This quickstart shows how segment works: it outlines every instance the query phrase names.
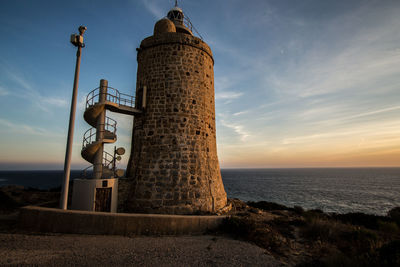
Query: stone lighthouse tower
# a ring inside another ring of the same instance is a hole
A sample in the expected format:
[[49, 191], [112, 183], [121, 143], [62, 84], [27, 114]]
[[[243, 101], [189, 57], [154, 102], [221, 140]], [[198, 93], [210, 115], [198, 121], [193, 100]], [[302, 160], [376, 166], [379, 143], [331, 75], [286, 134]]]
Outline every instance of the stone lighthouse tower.
[[227, 206], [227, 199], [221, 177], [216, 146], [214, 87], [213, 67], [214, 61], [212, 53], [208, 45], [199, 38], [193, 35], [190, 22], [186, 23], [185, 15], [180, 8], [176, 6], [168, 12], [167, 17], [160, 20], [155, 24], [153, 36], [144, 39], [137, 50], [138, 69], [137, 74], [136, 106], [144, 106], [143, 113], [135, 116], [132, 137], [132, 147], [126, 176], [131, 179], [131, 186], [125, 208], [127, 212], [163, 213], [174, 214], [198, 214], [215, 213]]

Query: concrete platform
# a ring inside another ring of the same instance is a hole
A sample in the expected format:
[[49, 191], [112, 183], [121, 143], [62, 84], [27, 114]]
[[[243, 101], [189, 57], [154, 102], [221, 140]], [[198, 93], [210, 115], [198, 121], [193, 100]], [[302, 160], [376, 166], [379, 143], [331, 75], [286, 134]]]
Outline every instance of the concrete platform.
[[114, 213], [67, 210], [30, 206], [21, 208], [19, 218], [19, 227], [24, 230], [37, 232], [58, 233], [83, 234], [116, 235], [187, 235], [202, 234], [209, 230], [213, 230], [219, 227], [223, 221], [228, 216], [210, 216], [186, 215], [138, 214]]

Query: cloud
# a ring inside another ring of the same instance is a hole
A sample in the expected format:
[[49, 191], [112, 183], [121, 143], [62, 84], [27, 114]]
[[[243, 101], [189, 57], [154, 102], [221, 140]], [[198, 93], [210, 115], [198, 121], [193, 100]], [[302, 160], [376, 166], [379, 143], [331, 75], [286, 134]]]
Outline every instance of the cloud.
[[[321, 25], [325, 32], [320, 34], [317, 39], [299, 39], [300, 45], [297, 53], [293, 51], [292, 58], [287, 60], [278, 70], [267, 76], [267, 81], [280, 92], [286, 95], [295, 95], [301, 97], [311, 97], [321, 95], [356, 92], [363, 94], [395, 89], [390, 85], [390, 81], [395, 81], [400, 74], [400, 55], [397, 44], [400, 40], [399, 36], [400, 20], [374, 18], [376, 23], [372, 25], [362, 25], [370, 22], [366, 20], [383, 12], [365, 8], [361, 9], [338, 16], [332, 21]], [[343, 25], [341, 28], [336, 25]]]
[[[31, 83], [26, 80], [23, 75], [16, 72], [12, 72], [3, 68], [9, 80], [13, 81], [19, 88], [19, 90], [13, 90], [14, 92], [9, 94], [13, 96], [26, 99], [33, 103], [35, 106], [44, 111], [49, 112], [49, 106], [61, 107], [65, 107], [68, 105], [68, 101], [64, 98], [57, 97], [51, 96], [46, 96], [42, 95], [39, 91], [35, 90]], [[2, 89], [0, 88], [0, 94]]]
[[233, 116], [237, 116], [245, 114], [249, 112], [251, 110], [244, 110], [246, 111], [242, 111], [234, 113]]
[[32, 88], [31, 84], [26, 81], [22, 76], [8, 70], [6, 70], [3, 68], [6, 72], [9, 79], [12, 80], [21, 87], [28, 91], [31, 91], [32, 89]]
[[9, 94], [9, 92], [7, 90], [2, 87], [0, 87], [0, 96], [10, 95]]
[[367, 112], [354, 115], [344, 118], [345, 120], [357, 118], [374, 115], [382, 113], [390, 112], [391, 111], [400, 110], [400, 106], [394, 106], [390, 107], [384, 108], [381, 109]]
[[133, 127], [133, 120], [134, 120], [133, 116], [120, 114], [114, 113], [109, 113], [111, 117], [117, 121], [117, 128], [118, 132], [120, 130], [131, 132]]
[[0, 117], [0, 123], [2, 131], [7, 131], [20, 134], [25, 134], [43, 136], [52, 136], [50, 137], [58, 136], [62, 136], [61, 134], [57, 134], [53, 132], [49, 132], [48, 130], [41, 128], [37, 127], [33, 127], [29, 125], [23, 124], [17, 124], [12, 122], [8, 120], [2, 119]]
[[291, 77], [286, 76], [286, 81], [275, 81], [275, 85], [281, 92], [285, 92], [289, 94], [294, 94], [300, 97], [309, 97], [343, 92], [346, 94], [349, 90], [358, 91], [364, 94], [378, 89], [382, 90], [381, 86], [383, 81], [388, 80], [399, 74], [400, 60], [400, 56], [391, 56], [367, 50], [363, 51], [362, 45], [356, 45], [361, 51], [355, 55], [349, 56], [350, 51], [344, 51], [340, 54], [329, 56], [316, 62], [310, 61], [305, 69], [299, 66], [300, 71], [292, 71]]
[[145, 8], [157, 19], [159, 19], [165, 16], [165, 11], [161, 6], [161, 5], [160, 1], [148, 0], [143, 0], [141, 1]]
[[[297, 121], [310, 129], [326, 128], [327, 129], [334, 129], [340, 126], [351, 128], [355, 128], [360, 124], [368, 123], [373, 124], [379, 121], [391, 121], [398, 116], [400, 109], [398, 105], [386, 107], [381, 107], [382, 103], [367, 103], [356, 105], [353, 104], [355, 103], [342, 101], [340, 104], [335, 104], [319, 103], [317, 106], [305, 105], [310, 107], [293, 115]], [[376, 132], [380, 132], [378, 128]]]
[[[251, 28], [243, 34], [242, 41], [233, 41], [233, 36], [213, 34], [211, 46], [217, 59], [215, 77], [216, 99], [223, 99], [225, 92], [230, 92], [226, 97], [240, 98], [241, 106], [229, 106], [223, 101], [217, 102], [217, 114], [220, 124], [233, 130], [225, 130], [224, 137], [219, 137], [221, 150], [227, 158], [235, 156], [225, 155], [227, 151], [236, 155], [243, 152], [250, 144], [253, 155], [260, 155], [265, 151], [279, 151], [283, 161], [290, 162], [290, 157], [303, 150], [322, 162], [328, 162], [327, 157], [335, 153], [341, 156], [353, 154], [363, 151], [381, 149], [382, 153], [390, 148], [400, 146], [399, 107], [400, 49], [400, 23], [397, 7], [390, 11], [384, 5], [374, 6], [368, 3], [354, 8], [333, 12], [329, 19], [318, 17], [318, 27], [315, 27], [315, 19], [306, 17], [286, 19], [282, 22], [278, 15], [266, 31], [254, 36]], [[247, 142], [230, 142], [235, 134]], [[272, 30], [283, 29], [272, 39], [268, 39]], [[261, 144], [265, 140], [271, 141], [268, 145]], [[240, 96], [236, 96], [237, 92], [245, 92]], [[243, 107], [251, 108], [251, 113]], [[225, 64], [221, 64], [221, 57]]]
[[[376, 142], [384, 142], [393, 144], [393, 140], [395, 139], [399, 142], [400, 126], [400, 120], [390, 120], [392, 121], [370, 123], [370, 122], [360, 125], [356, 128], [347, 128], [349, 127], [336, 128], [336, 130], [328, 129], [313, 132], [312, 134], [299, 136], [292, 136], [285, 138], [283, 138], [281, 144], [285, 145], [289, 145], [305, 143], [309, 143], [309, 145], [318, 145], [322, 142], [335, 146], [347, 145], [347, 142], [344, 141], [346, 137], [350, 140], [359, 139], [363, 139], [366, 145], [371, 145]], [[366, 137], [370, 139], [369, 143], [365, 142]], [[342, 140], [341, 142], [337, 140]]]
[[67, 100], [63, 98], [48, 97], [44, 97], [39, 95], [38, 98], [41, 102], [47, 104], [60, 107], [66, 107], [67, 105]]
[[229, 100], [238, 98], [244, 94], [240, 92], [228, 91], [224, 91], [222, 92], [217, 92], [215, 96], [215, 99], [220, 100], [220, 99], [225, 100]]
[[239, 83], [243, 78], [246, 78], [245, 75], [237, 74], [239, 75], [232, 75], [228, 72], [231, 72], [231, 70], [229, 70], [225, 71], [230, 75], [217, 75], [215, 78], [215, 87], [217, 92], [220, 91], [229, 91], [233, 89], [230, 89]]
[[243, 142], [247, 140], [246, 139], [251, 135], [245, 130], [244, 130], [246, 127], [242, 125], [229, 123], [223, 120], [221, 120], [221, 124], [224, 126], [234, 130], [234, 132], [240, 136], [240, 140]]
[[79, 113], [83, 114], [86, 109], [87, 94], [83, 94], [85, 95], [78, 96], [77, 103], [77, 109]]

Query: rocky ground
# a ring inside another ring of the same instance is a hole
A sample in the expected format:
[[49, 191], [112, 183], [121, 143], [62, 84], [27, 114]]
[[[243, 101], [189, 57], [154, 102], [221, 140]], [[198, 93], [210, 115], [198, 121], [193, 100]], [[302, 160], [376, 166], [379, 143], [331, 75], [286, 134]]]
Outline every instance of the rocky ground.
[[201, 236], [159, 237], [135, 236], [131, 237], [76, 235], [53, 235], [24, 232], [16, 227], [18, 208], [24, 205], [39, 205], [51, 207], [57, 207], [59, 195], [58, 190], [42, 191], [17, 187], [2, 187], [0, 191], [0, 265], [97, 265], [101, 264], [114, 265], [134, 265], [139, 264], [147, 266], [157, 265], [170, 266], [294, 266], [400, 266], [400, 208], [395, 208], [386, 216], [376, 216], [359, 213], [341, 214], [326, 214], [319, 210], [304, 211], [301, 207], [290, 208], [274, 203], [266, 202], [246, 203], [237, 199], [231, 199], [232, 209], [229, 217], [218, 231]]

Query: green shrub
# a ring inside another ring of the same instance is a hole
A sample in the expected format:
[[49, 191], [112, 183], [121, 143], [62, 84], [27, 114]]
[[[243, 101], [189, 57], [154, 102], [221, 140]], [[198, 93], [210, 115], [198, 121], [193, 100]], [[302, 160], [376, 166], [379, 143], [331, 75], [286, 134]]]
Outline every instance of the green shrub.
[[222, 226], [224, 231], [238, 238], [253, 242], [259, 246], [267, 249], [272, 252], [278, 253], [283, 255], [285, 250], [287, 250], [289, 245], [288, 246], [287, 240], [280, 232], [264, 222], [260, 222], [258, 223], [251, 219], [236, 216], [232, 216], [232, 217], [225, 219]]
[[304, 213], [302, 214], [307, 221], [312, 221], [314, 219], [324, 219], [326, 220], [330, 218], [330, 216], [329, 215], [324, 213], [321, 210], [316, 209], [312, 210], [304, 211]]
[[400, 207], [394, 207], [396, 208], [392, 208], [388, 213], [388, 216], [394, 220], [398, 225], [399, 227], [400, 225]]
[[338, 224], [334, 221], [330, 221], [322, 218], [316, 217], [309, 217], [306, 222], [304, 226], [302, 228], [302, 232], [303, 236], [311, 240], [315, 240], [328, 241], [336, 240], [338, 238], [337, 236], [341, 231]]
[[302, 215], [304, 213], [304, 209], [300, 206], [294, 206], [293, 210], [295, 210], [293, 211], [300, 215]]
[[284, 254], [284, 250], [289, 248], [287, 243], [286, 243], [284, 238], [277, 233], [273, 232], [268, 232], [256, 231], [250, 240], [254, 242], [259, 246], [267, 249], [270, 251], [280, 254]]
[[342, 252], [332, 252], [331, 254], [314, 259], [308, 262], [306, 262], [296, 265], [296, 267], [318, 267], [373, 267], [382, 266], [379, 261], [378, 255], [374, 254], [370, 254], [366, 253], [355, 255], [347, 255]]
[[379, 241], [378, 235], [374, 232], [370, 230], [363, 228], [359, 228], [348, 232], [343, 232], [340, 240], [337, 244], [339, 249], [343, 252], [349, 255], [356, 255], [364, 253], [370, 253], [374, 252], [377, 247], [379, 247], [380, 242]]
[[333, 215], [333, 219], [334, 218], [341, 221], [341, 222], [348, 223], [350, 224], [363, 226], [367, 228], [375, 230], [379, 230], [380, 222], [388, 222], [393, 221], [389, 218], [384, 216], [380, 216], [368, 214], [357, 212], [358, 213], [337, 214]]
[[400, 240], [394, 240], [384, 245], [379, 249], [380, 265], [383, 266], [400, 266]]
[[356, 227], [332, 220], [316, 217], [312, 217], [306, 221], [306, 223], [302, 228], [302, 236], [310, 240], [326, 242], [331, 244], [347, 255], [355, 256], [361, 253], [371, 253], [379, 246], [380, 240], [374, 231], [361, 227]]
[[[277, 218], [270, 221], [267, 223], [274, 229], [279, 232], [282, 236], [290, 238], [295, 238], [295, 236], [293, 234], [293, 229], [292, 222], [285, 218]], [[297, 221], [294, 223], [298, 223]]]
[[289, 210], [291, 209], [283, 205], [271, 202], [264, 201], [254, 202], [250, 201], [246, 203], [252, 207], [253, 207], [267, 211], [278, 210]]
[[3, 213], [8, 213], [13, 211], [17, 209], [20, 205], [20, 204], [16, 202], [13, 198], [10, 197], [5, 193], [1, 191], [0, 192], [0, 214]]
[[399, 233], [399, 228], [396, 222], [378, 221], [379, 229], [379, 230], [384, 232], [388, 234], [397, 235], [395, 234]]
[[49, 189], [48, 191], [51, 192], [61, 192], [62, 189], [61, 186], [57, 186], [59, 187], [54, 187]]
[[231, 216], [231, 217], [224, 219], [223, 224], [222, 222], [221, 228], [223, 231], [234, 235], [238, 237], [246, 238], [249, 234], [255, 230], [255, 225], [254, 221], [253, 221], [243, 218], [235, 216]]

